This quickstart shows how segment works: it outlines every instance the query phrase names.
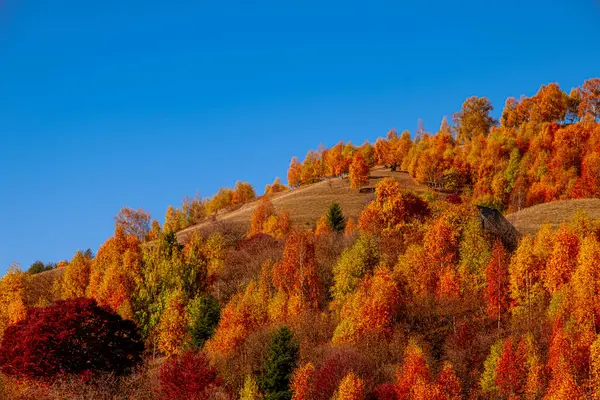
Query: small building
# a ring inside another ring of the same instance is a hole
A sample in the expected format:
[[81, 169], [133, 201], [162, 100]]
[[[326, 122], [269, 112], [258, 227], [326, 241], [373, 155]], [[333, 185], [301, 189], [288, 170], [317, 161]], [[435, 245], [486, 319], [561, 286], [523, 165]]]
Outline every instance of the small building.
[[521, 238], [521, 234], [517, 230], [502, 214], [501, 212], [495, 209], [483, 206], [477, 206], [479, 210], [479, 215], [481, 223], [482, 229], [492, 234], [495, 238], [500, 239], [505, 248], [510, 251], [515, 251]]

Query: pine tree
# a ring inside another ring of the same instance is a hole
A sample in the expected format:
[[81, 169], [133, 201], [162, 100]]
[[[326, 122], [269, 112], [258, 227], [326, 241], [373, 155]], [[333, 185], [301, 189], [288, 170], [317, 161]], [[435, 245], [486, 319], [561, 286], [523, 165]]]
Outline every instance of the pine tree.
[[188, 305], [189, 324], [188, 329], [192, 346], [197, 349], [201, 349], [206, 341], [211, 338], [217, 326], [220, 319], [220, 308], [219, 301], [209, 294], [194, 298]]
[[329, 224], [331, 228], [334, 232], [343, 232], [346, 226], [346, 220], [342, 212], [341, 206], [337, 203], [333, 203], [330, 207], [327, 215], [327, 219]]
[[291, 332], [287, 327], [283, 326], [275, 334], [269, 347], [268, 354], [265, 360], [263, 374], [259, 377], [258, 384], [260, 388], [265, 394], [265, 400], [291, 400], [292, 396], [292, 392], [290, 388], [290, 382], [299, 354], [299, 346], [295, 340]]

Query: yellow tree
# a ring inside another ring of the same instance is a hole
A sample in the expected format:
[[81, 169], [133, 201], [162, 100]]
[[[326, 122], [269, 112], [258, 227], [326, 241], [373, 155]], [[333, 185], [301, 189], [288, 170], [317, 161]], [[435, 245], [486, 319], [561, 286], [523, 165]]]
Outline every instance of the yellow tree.
[[363, 154], [360, 152], [356, 152], [353, 157], [352, 162], [350, 166], [350, 174], [349, 172], [350, 185], [352, 188], [359, 189], [364, 185], [369, 184], [369, 167], [365, 159]]
[[354, 374], [354, 372], [350, 372], [341, 382], [337, 393], [334, 400], [365, 400], [365, 386], [363, 381]]
[[184, 297], [182, 293], [178, 291], [172, 294], [167, 301], [166, 308], [162, 313], [157, 328], [157, 341], [159, 349], [167, 356], [182, 353], [189, 340], [189, 336], [187, 328], [188, 324], [185, 311], [186, 306]]
[[0, 279], [0, 339], [8, 326], [16, 323], [25, 318], [26, 312], [25, 275], [18, 266], [14, 265], [9, 268], [6, 275]]
[[92, 259], [84, 254], [79, 250], [64, 269], [63, 274], [55, 281], [55, 292], [57, 296], [62, 299], [67, 299], [85, 297], [89, 283], [92, 263]]
[[133, 311], [131, 300], [135, 289], [141, 277], [142, 261], [142, 253], [140, 243], [137, 237], [133, 235], [126, 235], [122, 229], [117, 226], [114, 236], [108, 239], [100, 248], [97, 255], [92, 264], [90, 276], [90, 282], [87, 292], [88, 296], [94, 299], [101, 305], [107, 305], [126, 319], [133, 319]]

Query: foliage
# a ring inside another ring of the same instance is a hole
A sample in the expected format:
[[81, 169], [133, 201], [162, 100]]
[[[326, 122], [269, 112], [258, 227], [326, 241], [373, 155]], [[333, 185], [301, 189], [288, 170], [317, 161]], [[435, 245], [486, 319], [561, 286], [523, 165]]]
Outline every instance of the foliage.
[[265, 400], [283, 400], [292, 398], [292, 393], [290, 387], [290, 383], [294, 369], [297, 363], [299, 348], [290, 330], [284, 326], [275, 333], [269, 347], [268, 354], [265, 360], [262, 374], [258, 381], [258, 385], [265, 394]]
[[112, 372], [118, 375], [127, 373], [141, 361], [141, 355], [144, 350], [144, 345], [133, 322], [124, 320], [109, 309], [98, 306], [92, 299], [72, 299], [58, 302], [48, 307], [33, 308], [29, 310], [25, 319], [9, 327], [6, 331], [0, 346], [0, 368], [4, 374], [32, 378], [48, 378], [62, 374], [82, 373], [86, 371]]
[[215, 368], [210, 366], [208, 359], [204, 353], [191, 351], [187, 351], [181, 355], [169, 358], [160, 368], [158, 378], [159, 382], [158, 397], [162, 400], [178, 400], [182, 399], [199, 400], [208, 399], [213, 390], [221, 385], [221, 381], [217, 374]]
[[126, 235], [133, 235], [137, 237], [139, 241], [144, 241], [147, 237], [150, 231], [150, 225], [151, 217], [149, 213], [140, 208], [136, 210], [127, 207], [123, 207], [119, 212], [115, 218], [116, 227], [123, 230]]
[[56, 264], [51, 263], [45, 264], [41, 261], [38, 260], [31, 264], [31, 265], [27, 271], [27, 273], [32, 274], [32, 275], [51, 270], [56, 268]]
[[343, 214], [341, 207], [338, 203], [333, 203], [329, 208], [327, 215], [327, 221], [329, 226], [332, 231], [337, 232], [343, 232], [346, 226], [346, 219]]
[[188, 330], [190, 338], [190, 343], [193, 348], [197, 350], [201, 349], [206, 341], [212, 337], [220, 319], [220, 306], [218, 300], [209, 294], [198, 296], [188, 303], [186, 312], [189, 321], [188, 326]]

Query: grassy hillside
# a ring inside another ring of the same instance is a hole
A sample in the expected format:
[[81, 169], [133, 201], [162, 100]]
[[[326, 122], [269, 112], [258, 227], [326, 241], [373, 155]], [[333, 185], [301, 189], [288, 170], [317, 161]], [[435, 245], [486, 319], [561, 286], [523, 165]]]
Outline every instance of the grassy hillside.
[[559, 201], [537, 205], [506, 216], [507, 219], [516, 227], [518, 231], [524, 234], [534, 234], [539, 228], [543, 224], [549, 223], [555, 226], [571, 219], [577, 210], [583, 210], [593, 219], [600, 219], [600, 199], [577, 199], [571, 200]]
[[[335, 178], [326, 180], [310, 185], [306, 185], [294, 190], [274, 195], [271, 201], [277, 211], [287, 211], [290, 215], [293, 224], [297, 226], [313, 227], [318, 219], [327, 212], [330, 205], [334, 202], [338, 202], [341, 206], [346, 217], [357, 218], [362, 210], [372, 198], [372, 193], [361, 193], [357, 190], [350, 188], [348, 178]], [[178, 233], [178, 238], [182, 239], [194, 230], [207, 228], [214, 224], [222, 223], [240, 230], [248, 230], [252, 213], [260, 202], [254, 201], [243, 206], [237, 210], [218, 214], [215, 220], [202, 223], [188, 228]], [[378, 181], [386, 177], [391, 177], [401, 183], [404, 188], [422, 193], [428, 190], [427, 186], [415, 183], [407, 172], [393, 172], [383, 167], [374, 167], [371, 172], [368, 188], [374, 188]]]

